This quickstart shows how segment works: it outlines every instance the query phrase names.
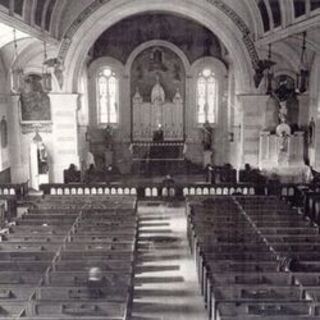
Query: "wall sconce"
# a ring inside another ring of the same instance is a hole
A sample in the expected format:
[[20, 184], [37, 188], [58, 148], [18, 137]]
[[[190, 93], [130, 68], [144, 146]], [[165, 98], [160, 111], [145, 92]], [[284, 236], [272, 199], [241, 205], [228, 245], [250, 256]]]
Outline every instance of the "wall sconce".
[[229, 142], [234, 142], [234, 132], [229, 132]]

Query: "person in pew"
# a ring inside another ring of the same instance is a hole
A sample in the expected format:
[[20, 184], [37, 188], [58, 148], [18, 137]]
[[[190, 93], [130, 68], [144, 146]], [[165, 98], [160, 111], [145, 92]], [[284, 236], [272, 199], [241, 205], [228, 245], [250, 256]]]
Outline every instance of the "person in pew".
[[92, 163], [89, 168], [86, 172], [85, 177], [85, 182], [87, 183], [94, 182], [96, 178], [96, 173], [97, 173], [94, 165]]
[[169, 187], [174, 187], [175, 184], [175, 180], [173, 178], [169, 173], [167, 176], [166, 174], [165, 180], [164, 178], [162, 182], [164, 186], [164, 187], [171, 188]]
[[87, 282], [89, 297], [91, 299], [98, 299], [102, 297], [103, 295], [102, 287], [104, 286], [104, 277], [103, 277], [101, 269], [98, 267], [93, 267], [89, 269], [88, 279]]
[[245, 169], [241, 171], [240, 176], [241, 174], [240, 181], [241, 182], [248, 182], [246, 183], [250, 182], [251, 178], [251, 169], [252, 171], [250, 164], [246, 163], [244, 168]]
[[294, 257], [292, 257], [288, 256], [290, 257], [285, 257], [279, 260], [278, 266], [277, 270], [279, 271], [277, 272], [301, 272], [305, 271], [303, 265], [301, 265], [298, 259]]
[[71, 163], [68, 169], [66, 170], [64, 170], [64, 183], [67, 183], [80, 182], [80, 175], [81, 177], [80, 171], [78, 171], [75, 165], [76, 164]]

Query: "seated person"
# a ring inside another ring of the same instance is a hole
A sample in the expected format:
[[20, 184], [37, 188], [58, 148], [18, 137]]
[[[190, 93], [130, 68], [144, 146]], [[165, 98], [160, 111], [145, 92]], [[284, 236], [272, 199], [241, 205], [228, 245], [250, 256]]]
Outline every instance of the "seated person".
[[235, 183], [236, 181], [236, 172], [233, 168], [231, 164], [228, 163], [223, 166], [222, 171], [221, 182], [231, 183]]
[[249, 164], [247, 163], [246, 162], [244, 170], [240, 170], [239, 176], [240, 180], [240, 182], [251, 182], [251, 176], [252, 170]]
[[67, 183], [80, 182], [81, 175], [80, 171], [77, 170], [76, 166], [72, 163], [67, 170], [64, 170], [64, 183]]
[[165, 187], [169, 188], [174, 186], [175, 185], [175, 181], [169, 173], [162, 182], [164, 186]]
[[104, 280], [101, 269], [98, 267], [93, 267], [89, 269], [88, 279], [87, 282], [89, 297], [91, 299], [98, 299], [102, 297], [103, 293], [102, 288], [104, 285]]
[[87, 183], [95, 181], [96, 177], [96, 170], [94, 164], [91, 164], [89, 168], [86, 172], [85, 177], [85, 182]]

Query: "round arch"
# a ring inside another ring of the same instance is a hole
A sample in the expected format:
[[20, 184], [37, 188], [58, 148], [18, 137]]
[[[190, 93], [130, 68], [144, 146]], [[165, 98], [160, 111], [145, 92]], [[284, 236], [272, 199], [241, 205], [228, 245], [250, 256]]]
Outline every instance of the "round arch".
[[169, 49], [175, 53], [181, 60], [184, 66], [185, 71], [187, 76], [189, 74], [190, 70], [190, 64], [186, 56], [182, 50], [181, 50], [175, 45], [167, 41], [159, 40], [153, 40], [143, 43], [134, 49], [128, 58], [125, 67], [124, 71], [126, 76], [129, 76], [132, 65], [135, 60], [140, 53], [149, 48], [155, 46], [160, 46], [165, 47]]
[[229, 51], [235, 66], [235, 71], [237, 82], [237, 90], [243, 93], [255, 91], [252, 79], [253, 71], [249, 53], [243, 41], [243, 35], [237, 26], [231, 22], [230, 18], [218, 11], [209, 3], [186, 1], [183, 4], [174, 2], [170, 0], [142, 0], [138, 2], [134, 2], [127, 0], [118, 0], [115, 6], [115, 1], [111, 1], [93, 13], [88, 19], [83, 22], [70, 41], [67, 51], [65, 62], [65, 73], [68, 77], [64, 85], [65, 90], [71, 92], [77, 92], [79, 75], [85, 61], [89, 49], [100, 35], [109, 27], [123, 19], [134, 14], [158, 11], [181, 15], [200, 22], [211, 31], [216, 34]]

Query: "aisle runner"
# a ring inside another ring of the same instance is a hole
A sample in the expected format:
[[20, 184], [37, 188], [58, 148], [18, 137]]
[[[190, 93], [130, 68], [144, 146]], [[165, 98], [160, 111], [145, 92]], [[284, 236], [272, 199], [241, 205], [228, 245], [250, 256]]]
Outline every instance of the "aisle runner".
[[164, 203], [159, 204], [155, 203], [140, 202], [138, 207], [139, 223], [139, 232], [137, 266], [136, 266], [133, 311], [133, 316], [132, 320], [147, 320], [151, 319], [164, 320], [202, 320], [207, 319], [202, 299], [200, 295], [195, 266], [189, 250], [186, 235], [186, 217], [184, 211], [184, 204], [178, 207], [169, 207]]

